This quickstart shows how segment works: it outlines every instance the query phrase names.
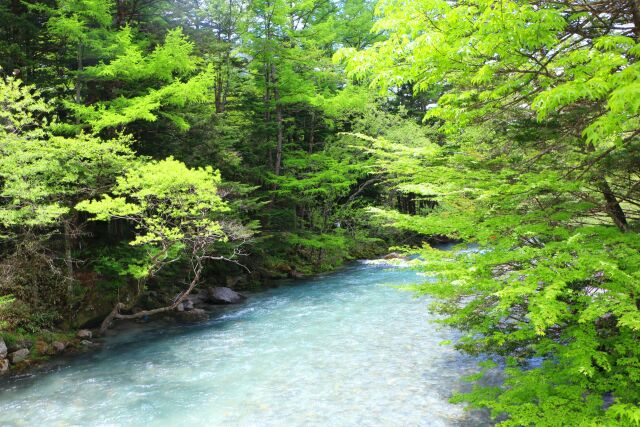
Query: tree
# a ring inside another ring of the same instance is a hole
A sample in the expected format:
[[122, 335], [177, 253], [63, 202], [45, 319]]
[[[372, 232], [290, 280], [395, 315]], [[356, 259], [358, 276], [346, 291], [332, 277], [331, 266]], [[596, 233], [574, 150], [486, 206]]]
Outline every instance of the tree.
[[[428, 235], [440, 233], [481, 246], [481, 251], [443, 252], [424, 247], [424, 271], [440, 280], [419, 285], [417, 290], [440, 297], [433, 309], [446, 316], [444, 322], [466, 332], [456, 347], [474, 354], [484, 354], [505, 368], [505, 381], [496, 387], [477, 384], [472, 392], [455, 397], [455, 401], [491, 409], [501, 425], [580, 425], [637, 424], [640, 388], [637, 341], [640, 331], [637, 280], [638, 264], [638, 166], [639, 128], [636, 91], [637, 77], [638, 10], [636, 2], [469, 1], [464, 3], [437, 1], [419, 2], [382, 1], [378, 6], [381, 17], [375, 28], [386, 33], [387, 38], [365, 51], [344, 50], [348, 73], [386, 92], [411, 83], [416, 93], [438, 90], [434, 104], [425, 116], [437, 147], [426, 141], [421, 144], [426, 150], [407, 156], [388, 142], [378, 138], [373, 143], [383, 169], [394, 175], [397, 186], [437, 202], [433, 207], [416, 215], [378, 209], [373, 211], [389, 225]], [[495, 364], [486, 362], [480, 375], [469, 378], [475, 382]], [[396, 153], [401, 156], [396, 162], [386, 161]]]
[[147, 163], [128, 170], [109, 194], [102, 195], [102, 199], [78, 203], [77, 208], [92, 214], [95, 220], [121, 219], [133, 223], [137, 235], [130, 245], [147, 247], [148, 255], [147, 265], [138, 273], [137, 278], [143, 282], [168, 264], [177, 261], [183, 256], [187, 258], [191, 266], [192, 274], [185, 289], [167, 306], [125, 315], [120, 312], [126, 306], [118, 301], [113, 311], [104, 321], [101, 330], [106, 330], [113, 318], [124, 319], [138, 318], [172, 310], [184, 300], [200, 281], [205, 262], [213, 260], [233, 260], [218, 252], [221, 244], [230, 240], [245, 243], [252, 234], [247, 228], [223, 218], [230, 208], [216, 192], [221, 181], [220, 175], [211, 168], [189, 169], [181, 162], [169, 158], [165, 160]]
[[[14, 245], [25, 246], [27, 241], [46, 242], [49, 238], [62, 235], [64, 242], [64, 258], [67, 272], [65, 280], [67, 284], [67, 304], [72, 305], [74, 278], [73, 241], [82, 232], [77, 226], [75, 204], [84, 199], [92, 197], [110, 186], [113, 182], [113, 176], [120, 173], [133, 159], [133, 153], [129, 147], [130, 139], [125, 137], [103, 140], [91, 135], [81, 134], [74, 138], [55, 135], [53, 131], [55, 127], [47, 116], [52, 110], [34, 87], [22, 85], [20, 81], [13, 78], [0, 80], [0, 178], [0, 196], [4, 199], [0, 209], [0, 223], [3, 229], [2, 237]], [[48, 255], [49, 263], [55, 265], [55, 256]]]
[[135, 40], [132, 28], [125, 27], [117, 32], [115, 42], [110, 48], [115, 54], [111, 61], [84, 68], [82, 72], [83, 79], [110, 92], [106, 99], [96, 100], [88, 105], [67, 104], [77, 118], [90, 126], [93, 131], [101, 131], [105, 129], [121, 129], [125, 126], [137, 121], [155, 122], [160, 114], [180, 129], [185, 130], [189, 127], [179, 110], [189, 103], [203, 102], [207, 99], [214, 78], [210, 69], [196, 74], [200, 60], [193, 55], [194, 45], [187, 40], [180, 29], [167, 31], [164, 44], [155, 47], [148, 55]]
[[[542, 2], [541, 9], [531, 2], [504, 2], [498, 10], [488, 1], [475, 1], [473, 7], [449, 5], [444, 2], [413, 3], [407, 8], [392, 1], [379, 4], [385, 15], [374, 28], [391, 31], [392, 37], [362, 54], [346, 49], [341, 54], [350, 57], [348, 72], [355, 77], [372, 76], [372, 84], [387, 88], [409, 83], [419, 92], [445, 82], [450, 88], [438, 101], [437, 107], [428, 112], [426, 118], [444, 120], [447, 131], [454, 132], [475, 121], [491, 119], [503, 127], [515, 115], [521, 120], [549, 120], [569, 136], [545, 149], [550, 153], [578, 149], [583, 155], [573, 167], [581, 178], [588, 173], [593, 188], [603, 200], [603, 209], [620, 229], [626, 228], [626, 217], [619, 200], [623, 192], [612, 189], [603, 163], [617, 152], [625, 152], [638, 138], [637, 104], [627, 100], [634, 99], [637, 64], [634, 54], [638, 38], [632, 27], [623, 27], [633, 23], [633, 13], [638, 9], [633, 2], [618, 7], [606, 2], [586, 6], [579, 2]], [[616, 10], [606, 21], [591, 16], [589, 10], [594, 7], [601, 11]], [[413, 16], [425, 16], [415, 21]]]
[[[0, 61], [5, 73], [35, 85], [37, 89], [22, 87], [35, 100], [27, 109], [16, 96], [3, 103], [5, 118], [32, 120], [18, 131], [2, 132], [0, 168], [2, 234], [7, 236], [0, 247], [1, 293], [15, 293], [17, 304], [35, 304], [32, 312], [66, 311], [58, 320], [63, 327], [94, 321], [113, 307], [112, 297], [128, 305], [126, 293], [136, 294], [134, 275], [155, 299], [147, 305], [166, 305], [167, 295], [175, 293], [169, 276], [191, 259], [178, 243], [171, 246], [180, 260], [149, 280], [148, 260], [163, 249], [155, 244], [127, 246], [136, 222], [122, 219], [107, 222], [87, 220], [87, 213], [76, 208], [104, 193], [115, 197], [116, 177], [166, 157], [178, 159], [187, 170], [212, 167], [224, 178], [217, 188], [231, 210], [220, 214], [226, 224], [251, 224], [259, 218], [265, 239], [256, 240], [249, 263], [257, 273], [251, 279], [279, 274], [273, 266], [295, 262], [300, 271], [311, 272], [330, 268], [375, 246], [370, 237], [381, 237], [361, 208], [385, 197], [389, 186], [379, 186], [379, 176], [368, 176], [372, 155], [353, 149], [354, 139], [336, 135], [342, 131], [361, 131], [368, 113], [384, 108], [366, 88], [348, 84], [341, 66], [330, 59], [339, 47], [365, 48], [383, 36], [380, 31], [371, 32], [374, 4], [368, 0], [328, 1], [162, 0], [13, 0], [0, 6]], [[230, 265], [219, 263], [203, 272], [210, 278], [227, 275]], [[38, 265], [25, 253], [38, 253]]]
[[75, 57], [75, 72], [71, 71], [75, 76], [74, 102], [78, 104], [84, 102], [82, 94], [84, 81], [82, 77], [87, 53], [98, 53], [106, 44], [105, 38], [109, 36], [108, 30], [112, 20], [112, 10], [114, 5], [111, 0], [58, 0], [54, 8], [42, 3], [32, 7], [36, 9], [41, 9], [49, 13], [50, 17], [47, 23], [49, 34], [54, 37], [63, 45], [69, 45]]

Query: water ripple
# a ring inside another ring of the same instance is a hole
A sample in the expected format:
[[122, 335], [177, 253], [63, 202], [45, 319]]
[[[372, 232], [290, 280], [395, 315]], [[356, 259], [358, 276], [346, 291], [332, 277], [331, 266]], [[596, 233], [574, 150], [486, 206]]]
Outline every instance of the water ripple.
[[123, 426], [416, 426], [485, 425], [487, 420], [448, 403], [450, 394], [460, 387], [459, 377], [474, 371], [474, 360], [437, 343], [457, 337], [453, 331], [436, 327], [426, 309], [428, 301], [385, 285], [406, 285], [425, 279], [406, 269], [386, 269], [376, 265], [359, 264], [340, 272], [251, 296], [245, 305], [227, 310], [204, 325], [172, 327], [160, 330], [122, 334], [108, 343], [103, 350], [71, 362], [54, 371], [16, 380], [5, 385], [0, 394], [0, 426], [38, 425]]

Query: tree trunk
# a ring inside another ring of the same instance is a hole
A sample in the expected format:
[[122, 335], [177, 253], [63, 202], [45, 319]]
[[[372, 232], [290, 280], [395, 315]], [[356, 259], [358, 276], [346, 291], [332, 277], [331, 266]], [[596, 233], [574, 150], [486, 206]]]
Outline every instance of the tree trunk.
[[214, 100], [215, 110], [216, 114], [220, 114], [224, 111], [224, 107], [222, 101], [223, 84], [221, 76], [222, 76], [222, 72], [219, 68], [216, 72], [216, 79], [214, 89], [214, 95], [215, 99]]
[[628, 0], [629, 5], [631, 9], [634, 27], [634, 32], [636, 39], [640, 39], [640, 0]]
[[275, 165], [274, 170], [276, 176], [279, 176], [281, 171], [282, 156], [283, 140], [283, 118], [282, 107], [280, 101], [280, 96], [278, 86], [278, 81], [275, 66], [272, 66], [272, 74], [274, 83], [274, 87], [273, 89], [276, 113], [277, 136], [275, 158]]
[[[628, 225], [625, 213], [610, 186], [605, 176], [601, 173], [597, 173], [594, 178], [595, 182], [605, 201], [605, 210], [617, 227], [624, 232], [628, 231]], [[595, 147], [592, 143], [588, 143], [587, 147], [587, 151], [591, 153], [595, 152]]]
[[267, 62], [265, 65], [265, 89], [263, 97], [264, 103], [264, 118], [267, 123], [270, 121], [271, 114], [270, 113], [270, 97], [271, 75], [271, 67]]
[[[73, 244], [72, 233], [72, 223], [74, 220], [73, 216], [64, 222], [64, 250], [65, 252], [64, 259], [67, 271], [67, 296], [69, 309], [71, 313], [72, 308], [74, 277], [74, 271], [72, 253]], [[77, 48], [77, 73], [75, 85], [75, 104], [82, 104], [82, 90], [81, 73], [83, 70], [83, 43], [79, 41]]]
[[628, 231], [628, 224], [625, 213], [607, 181], [605, 177], [600, 177], [598, 185], [606, 202], [605, 209], [608, 214], [619, 229], [624, 232]]
[[145, 310], [129, 315], [120, 314], [120, 310], [125, 308], [124, 304], [120, 302], [117, 303], [112, 311], [103, 321], [100, 328], [100, 334], [103, 334], [111, 325], [114, 319], [133, 319], [140, 318], [174, 310], [192, 291], [199, 282], [203, 266], [198, 262], [195, 272], [195, 274], [187, 289], [182, 292], [170, 305], [150, 310]]
[[308, 153], [312, 155], [314, 145], [315, 129], [315, 111], [312, 111], [311, 114], [310, 130], [308, 148]]
[[70, 311], [72, 306], [73, 293], [74, 277], [74, 270], [72, 254], [73, 243], [72, 238], [72, 228], [70, 223], [71, 219], [64, 221], [64, 260], [67, 272], [67, 301]]
[[230, 90], [231, 74], [231, 35], [228, 35], [227, 41], [228, 45], [227, 49], [225, 53], [225, 72], [224, 85], [222, 89], [221, 112], [223, 112], [226, 110], [226, 106], [228, 95]]
[[76, 78], [75, 95], [75, 104], [81, 104], [82, 100], [81, 95], [82, 85], [80, 73], [83, 71], [83, 43], [79, 42], [77, 49], [77, 70], [78, 74]]

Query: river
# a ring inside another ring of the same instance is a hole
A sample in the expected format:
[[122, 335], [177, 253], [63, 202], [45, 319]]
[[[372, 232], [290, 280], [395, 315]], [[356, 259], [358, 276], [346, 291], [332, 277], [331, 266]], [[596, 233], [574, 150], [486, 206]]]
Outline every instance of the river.
[[439, 328], [427, 310], [429, 299], [396, 288], [423, 279], [410, 269], [402, 268], [391, 269], [365, 263], [357, 263], [333, 273], [273, 289], [251, 296], [244, 305], [225, 308], [203, 324], [126, 331], [108, 340], [100, 350], [59, 363], [57, 367], [0, 384], [0, 426], [383, 426], [474, 426], [487, 424], [480, 415], [467, 413], [459, 406], [447, 403], [452, 391], [461, 387], [460, 376], [474, 372], [475, 360], [439, 343], [457, 337], [454, 331]]

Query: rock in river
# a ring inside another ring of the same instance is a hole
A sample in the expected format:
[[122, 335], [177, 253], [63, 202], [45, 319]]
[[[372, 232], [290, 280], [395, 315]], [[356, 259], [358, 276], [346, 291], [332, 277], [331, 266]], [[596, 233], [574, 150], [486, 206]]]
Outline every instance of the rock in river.
[[80, 339], [91, 339], [92, 337], [92, 332], [89, 330], [83, 329], [78, 331], [76, 336]]
[[209, 302], [213, 304], [232, 304], [242, 302], [246, 297], [226, 287], [214, 287], [207, 289]]
[[7, 347], [3, 339], [1, 337], [0, 339], [0, 359], [4, 359], [7, 355], [8, 351]]
[[3, 374], [8, 371], [9, 367], [9, 360], [5, 359], [0, 359], [0, 375]]
[[204, 304], [206, 304], [208, 300], [208, 293], [206, 289], [200, 289], [197, 293], [193, 293], [189, 295], [186, 299], [190, 301], [196, 306]]
[[194, 303], [191, 299], [187, 298], [182, 302], [184, 311], [189, 311], [193, 309], [194, 309]]

